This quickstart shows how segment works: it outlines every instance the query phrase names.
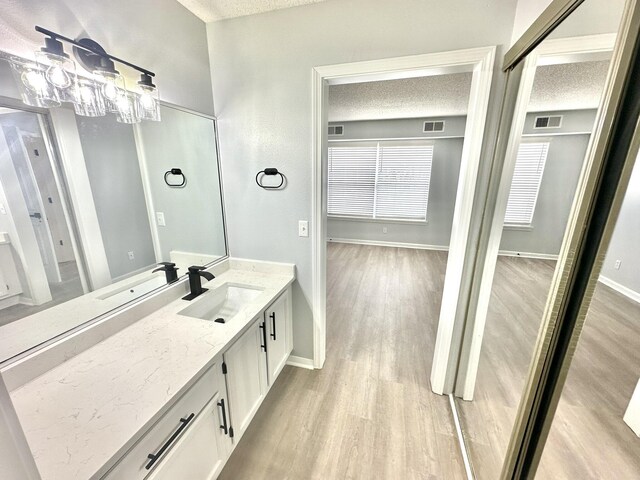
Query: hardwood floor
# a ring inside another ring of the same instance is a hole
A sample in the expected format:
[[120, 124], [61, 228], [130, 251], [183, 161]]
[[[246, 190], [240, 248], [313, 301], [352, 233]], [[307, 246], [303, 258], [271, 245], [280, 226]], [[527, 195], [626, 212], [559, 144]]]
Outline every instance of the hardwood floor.
[[[640, 305], [603, 285], [598, 284], [536, 478], [545, 479], [640, 479], [640, 440], [622, 420], [623, 415], [640, 373]], [[474, 402], [457, 401], [462, 425], [476, 476], [481, 480], [498, 478], [530, 362], [555, 263], [546, 261], [517, 258], [501, 257], [498, 262], [481, 356]]]
[[447, 397], [435, 395], [430, 390], [429, 381], [447, 254], [442, 252], [340, 244], [329, 244], [327, 276], [328, 314], [327, 360], [322, 370], [312, 371], [286, 367], [222, 472], [221, 479], [431, 479], [464, 479], [465, 475]]

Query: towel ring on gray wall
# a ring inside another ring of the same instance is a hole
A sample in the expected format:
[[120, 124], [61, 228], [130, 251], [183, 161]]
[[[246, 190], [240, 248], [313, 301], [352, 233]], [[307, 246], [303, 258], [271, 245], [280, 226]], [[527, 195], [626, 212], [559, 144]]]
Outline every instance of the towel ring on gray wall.
[[[264, 189], [279, 189], [283, 187], [286, 177], [280, 172], [279, 172], [277, 168], [265, 168], [265, 169], [257, 173], [255, 179], [258, 186]], [[262, 184], [262, 177], [266, 175], [267, 176], [271, 176], [280, 175], [280, 182], [278, 185], [270, 186]]]
[[[184, 187], [186, 183], [186, 178], [181, 169], [179, 168], [172, 168], [172, 169], [164, 173], [164, 180], [167, 185], [171, 187], [175, 187], [177, 188]], [[169, 175], [179, 176], [183, 177], [181, 183], [170, 183], [168, 179]]]

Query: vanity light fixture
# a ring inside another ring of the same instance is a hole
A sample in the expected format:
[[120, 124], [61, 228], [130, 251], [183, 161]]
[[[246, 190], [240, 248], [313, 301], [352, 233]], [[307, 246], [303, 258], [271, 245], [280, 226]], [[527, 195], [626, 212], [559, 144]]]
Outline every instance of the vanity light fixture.
[[[11, 58], [12, 71], [19, 88], [23, 102], [29, 105], [47, 108], [59, 106], [64, 102], [72, 103], [77, 114], [87, 116], [102, 116], [109, 112], [115, 113], [118, 121], [124, 123], [139, 123], [142, 119], [160, 122], [159, 93], [153, 82], [155, 73], [107, 53], [97, 42], [86, 38], [74, 40], [38, 26], [34, 29], [45, 36], [45, 46], [35, 52], [35, 62], [15, 56]], [[135, 91], [127, 90], [124, 78], [115, 67], [116, 62], [138, 71], [142, 75]], [[63, 42], [73, 45], [74, 56], [87, 73], [80, 74], [75, 63], [64, 50]]]

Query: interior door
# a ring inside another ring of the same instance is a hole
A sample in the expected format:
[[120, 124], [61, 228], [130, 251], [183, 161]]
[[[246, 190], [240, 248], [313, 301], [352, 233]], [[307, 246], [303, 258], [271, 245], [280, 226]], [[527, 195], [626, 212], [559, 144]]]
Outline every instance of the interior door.
[[55, 180], [49, 155], [43, 138], [38, 135], [23, 135], [23, 140], [34, 174], [44, 209], [44, 215], [52, 237], [56, 258], [58, 263], [74, 261], [75, 257], [61, 198]]
[[59, 283], [61, 278], [50, 228], [46, 220], [46, 214], [40, 191], [38, 187], [33, 169], [29, 160], [29, 156], [19, 128], [6, 126], [3, 128], [6, 140], [11, 151], [11, 156], [13, 164], [36, 238], [39, 250], [49, 283]]

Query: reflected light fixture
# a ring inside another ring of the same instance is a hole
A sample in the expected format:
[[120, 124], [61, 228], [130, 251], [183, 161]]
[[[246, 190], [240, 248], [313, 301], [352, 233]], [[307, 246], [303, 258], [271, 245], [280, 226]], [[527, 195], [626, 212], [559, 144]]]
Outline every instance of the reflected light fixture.
[[[60, 106], [62, 102], [73, 103], [75, 114], [87, 116], [102, 116], [109, 112], [115, 113], [119, 122], [136, 123], [142, 119], [156, 121], [160, 121], [159, 94], [153, 82], [154, 73], [148, 70], [109, 54], [96, 42], [87, 38], [74, 40], [38, 26], [34, 29], [45, 36], [45, 46], [35, 52], [35, 61], [15, 57], [11, 57], [11, 65], [14, 78], [18, 85], [23, 102], [29, 105], [45, 108]], [[141, 78], [134, 91], [127, 90], [124, 78], [115, 67], [115, 62], [141, 72]], [[79, 64], [85, 69], [86, 73], [79, 73], [76, 64], [64, 50], [63, 42], [73, 45], [74, 54]]]

